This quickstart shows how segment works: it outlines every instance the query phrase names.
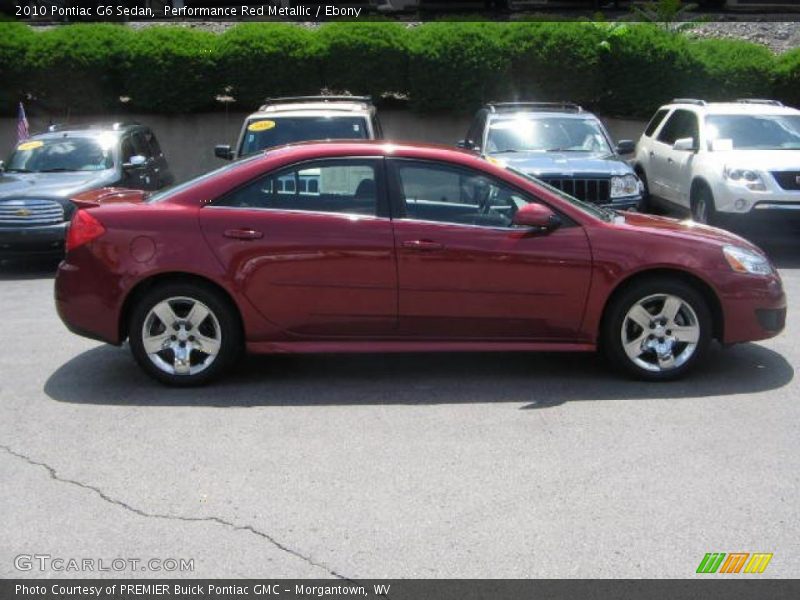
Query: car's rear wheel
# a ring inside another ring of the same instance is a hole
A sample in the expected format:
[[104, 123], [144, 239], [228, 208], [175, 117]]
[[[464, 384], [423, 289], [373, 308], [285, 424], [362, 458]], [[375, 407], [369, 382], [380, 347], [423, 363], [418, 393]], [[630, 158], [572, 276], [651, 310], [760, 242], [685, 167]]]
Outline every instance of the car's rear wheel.
[[227, 299], [213, 288], [193, 283], [177, 283], [158, 286], [144, 294], [133, 307], [129, 327], [130, 346], [135, 359], [142, 369], [157, 380], [170, 385], [184, 386], [203, 384], [221, 375], [232, 365], [242, 349], [242, 335], [238, 317]]
[[638, 378], [652, 381], [678, 379], [700, 361], [711, 340], [711, 316], [705, 299], [695, 288], [679, 280], [663, 278], [655, 278], [636, 283], [621, 293], [610, 305], [604, 323], [603, 337], [601, 342], [606, 354], [613, 364]]

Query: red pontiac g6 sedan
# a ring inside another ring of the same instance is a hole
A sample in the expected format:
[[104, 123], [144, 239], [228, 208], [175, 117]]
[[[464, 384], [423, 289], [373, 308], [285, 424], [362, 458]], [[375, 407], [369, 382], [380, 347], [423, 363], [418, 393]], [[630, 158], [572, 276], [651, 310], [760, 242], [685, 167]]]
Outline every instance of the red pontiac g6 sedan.
[[243, 349], [258, 353], [524, 350], [604, 351], [613, 363], [639, 378], [657, 380], [677, 378], [698, 362], [714, 337], [725, 345], [775, 336], [784, 327], [786, 303], [780, 278], [766, 256], [749, 242], [722, 230], [661, 217], [613, 212], [579, 201], [527, 175], [466, 152], [442, 147], [371, 142], [304, 143], [275, 149], [232, 164], [146, 199], [141, 192], [114, 190], [93, 191], [75, 199], [79, 207], [68, 232], [66, 257], [58, 269], [55, 293], [58, 312], [71, 331], [116, 345], [128, 338], [133, 355], [144, 371], [166, 384], [203, 384], [232, 366]]

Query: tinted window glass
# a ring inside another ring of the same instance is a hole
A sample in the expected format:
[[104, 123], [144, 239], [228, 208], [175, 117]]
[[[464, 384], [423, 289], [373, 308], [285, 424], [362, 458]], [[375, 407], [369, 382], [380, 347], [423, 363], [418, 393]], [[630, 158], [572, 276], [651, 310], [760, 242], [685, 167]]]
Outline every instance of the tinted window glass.
[[668, 109], [662, 109], [657, 111], [648, 124], [643, 134], [648, 137], [651, 137], [652, 135], [661, 123], [669, 111]]
[[263, 177], [237, 190], [213, 204], [220, 206], [325, 212], [370, 215], [376, 215], [378, 194], [376, 172], [373, 162], [368, 161], [349, 160], [308, 163]]
[[6, 169], [10, 171], [26, 172], [89, 171], [102, 170], [112, 168], [114, 164], [111, 148], [113, 142], [105, 143], [89, 138], [57, 138], [55, 139], [27, 140], [20, 143], [10, 157]]
[[152, 153], [150, 145], [147, 142], [143, 133], [137, 132], [132, 135], [132, 141], [134, 150], [136, 154], [148, 158], [152, 158]]
[[397, 161], [396, 165], [406, 218], [491, 227], [510, 227], [516, 210], [528, 202], [521, 194], [477, 172], [446, 165]]
[[246, 155], [263, 149], [296, 142], [331, 139], [368, 139], [367, 123], [363, 117], [279, 117], [271, 119], [265, 118], [255, 119], [249, 122], [245, 132], [240, 155]]
[[678, 139], [692, 137], [697, 143], [698, 139], [698, 124], [696, 115], [690, 111], [682, 110], [676, 110], [667, 121], [661, 131], [658, 137], [659, 141], [672, 145]]

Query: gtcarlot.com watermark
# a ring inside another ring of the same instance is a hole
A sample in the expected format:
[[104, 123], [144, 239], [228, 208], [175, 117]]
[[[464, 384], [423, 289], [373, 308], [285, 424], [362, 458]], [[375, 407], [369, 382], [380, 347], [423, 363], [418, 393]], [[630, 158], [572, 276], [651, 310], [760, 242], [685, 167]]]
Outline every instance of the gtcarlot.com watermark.
[[20, 554], [14, 558], [14, 567], [20, 571], [65, 572], [138, 572], [146, 571], [161, 572], [194, 572], [194, 559], [178, 558], [151, 558], [147, 559], [135, 558], [90, 558], [62, 557], [45, 554]]

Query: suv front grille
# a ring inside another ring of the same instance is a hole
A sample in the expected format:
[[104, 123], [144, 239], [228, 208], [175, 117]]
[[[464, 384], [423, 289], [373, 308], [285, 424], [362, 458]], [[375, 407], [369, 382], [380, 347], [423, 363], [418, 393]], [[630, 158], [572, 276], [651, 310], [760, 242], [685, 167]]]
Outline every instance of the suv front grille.
[[800, 171], [773, 171], [772, 174], [782, 189], [787, 190], [800, 190]]
[[38, 199], [12, 200], [0, 201], [0, 227], [17, 226], [36, 226], [60, 223], [64, 221], [64, 210], [61, 204], [54, 201]]
[[610, 179], [606, 178], [571, 178], [549, 177], [545, 176], [539, 178], [544, 182], [580, 200], [586, 201], [591, 203], [602, 204], [608, 203], [610, 199]]

